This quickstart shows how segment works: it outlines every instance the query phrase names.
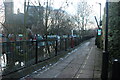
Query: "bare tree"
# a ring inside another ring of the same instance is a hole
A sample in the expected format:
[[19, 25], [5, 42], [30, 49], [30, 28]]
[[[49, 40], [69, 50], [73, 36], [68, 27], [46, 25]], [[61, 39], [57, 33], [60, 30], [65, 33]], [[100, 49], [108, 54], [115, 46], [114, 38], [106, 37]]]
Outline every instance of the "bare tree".
[[[68, 13], [63, 10], [55, 9], [57, 10], [54, 10], [51, 23], [52, 23], [51, 28], [50, 26], [50, 30], [51, 32], [55, 32], [53, 33], [59, 35], [66, 34], [68, 32], [70, 35], [70, 31], [73, 29], [73, 24], [74, 24], [72, 20], [73, 19], [71, 19], [69, 14], [66, 14]], [[55, 31], [53, 31], [53, 30], [54, 30]]]
[[5, 33], [5, 31], [9, 32], [8, 28], [4, 25], [5, 17], [4, 13], [5, 15], [4, 9], [5, 11], [4, 3], [2, 1], [0, 4], [0, 31]]
[[[56, 11], [52, 9], [53, 3], [55, 1], [51, 0], [46, 0], [46, 2], [44, 2], [44, 6], [46, 6], [44, 9], [44, 13], [43, 17], [44, 21], [43, 19], [44, 22], [42, 27], [41, 24], [43, 23], [39, 23], [42, 21], [40, 21], [40, 17], [39, 16], [38, 23], [35, 25], [38, 27], [33, 27], [37, 29], [36, 30], [40, 29], [38, 30], [44, 32], [43, 34], [47, 35], [48, 33], [48, 31], [51, 27], [52, 26], [56, 28], [58, 27], [59, 30], [59, 28], [62, 23], [61, 24], [62, 20], [63, 20], [67, 17], [64, 16], [68, 14], [63, 13], [66, 12], [61, 9], [64, 9], [69, 6], [69, 4], [68, 0], [66, 0], [66, 2], [62, 4], [56, 12], [54, 12]], [[36, 3], [36, 5], [37, 3], [40, 7], [42, 2], [39, 1], [41, 0], [38, 0]], [[39, 11], [38, 11], [36, 6], [35, 5], [35, 3], [34, 3], [31, 4], [35, 6], [37, 12], [39, 13]]]
[[[59, 8], [52, 11], [51, 12], [50, 17], [51, 21], [50, 19], [50, 24], [47, 26], [49, 26], [48, 29], [50, 30], [51, 28], [51, 33], [54, 28], [55, 30], [54, 31], [58, 32], [55, 34], [59, 35], [60, 33], [60, 27], [62, 29], [63, 26], [64, 28], [67, 27], [67, 23], [69, 23], [69, 20], [67, 20], [71, 18], [69, 16], [71, 15], [66, 14], [68, 13], [63, 10], [68, 7], [70, 3], [69, 4], [68, 0], [66, 0], [66, 2], [62, 4]], [[64, 24], [63, 25], [63, 23], [64, 23]], [[69, 28], [70, 28], [70, 27], [69, 26]]]
[[[83, 1], [78, 2], [77, 8], [77, 12], [76, 16], [73, 17], [73, 19], [75, 19], [78, 25], [79, 31], [82, 36], [84, 30], [86, 30], [86, 27], [89, 20], [89, 17], [92, 11], [91, 7], [88, 3], [83, 0]], [[81, 31], [80, 32], [80, 30], [81, 30]]]

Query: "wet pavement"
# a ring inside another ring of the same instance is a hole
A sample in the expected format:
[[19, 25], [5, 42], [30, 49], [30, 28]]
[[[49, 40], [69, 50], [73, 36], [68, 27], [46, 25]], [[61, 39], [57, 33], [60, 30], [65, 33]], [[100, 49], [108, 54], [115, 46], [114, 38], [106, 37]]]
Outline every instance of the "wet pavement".
[[94, 78], [98, 78], [100, 79], [101, 74], [102, 58], [102, 51], [98, 49], [95, 45], [95, 38], [93, 38], [89, 40], [84, 42], [77, 48], [71, 52], [69, 53], [68, 54], [66, 57], [62, 58], [56, 63], [50, 67], [49, 67], [46, 69], [42, 71], [36, 71], [31, 74], [30, 74], [23, 78], [21, 79], [23, 80], [27, 78], [92, 78], [90, 79]]

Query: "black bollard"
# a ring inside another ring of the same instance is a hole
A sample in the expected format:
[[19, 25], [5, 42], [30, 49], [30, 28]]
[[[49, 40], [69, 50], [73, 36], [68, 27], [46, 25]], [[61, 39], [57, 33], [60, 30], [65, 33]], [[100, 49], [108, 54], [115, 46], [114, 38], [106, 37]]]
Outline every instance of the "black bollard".
[[120, 60], [116, 59], [113, 61], [112, 70], [112, 80], [120, 80]]

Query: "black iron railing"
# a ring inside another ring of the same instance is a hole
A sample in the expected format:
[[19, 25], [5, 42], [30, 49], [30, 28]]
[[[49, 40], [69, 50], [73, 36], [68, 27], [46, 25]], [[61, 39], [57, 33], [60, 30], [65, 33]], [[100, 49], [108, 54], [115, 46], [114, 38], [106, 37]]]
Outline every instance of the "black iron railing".
[[3, 42], [2, 45], [2, 50], [1, 63], [1, 67], [2, 75], [6, 75], [12, 72], [14, 72], [24, 68], [29, 67], [32, 65], [39, 63], [52, 58], [60, 54], [61, 51], [65, 51], [78, 45], [83, 41], [89, 39], [94, 36], [85, 36], [87, 37], [83, 37], [82, 39], [78, 37], [76, 38], [63, 38], [58, 40], [56, 39], [43, 40], [35, 41], [21, 41]]

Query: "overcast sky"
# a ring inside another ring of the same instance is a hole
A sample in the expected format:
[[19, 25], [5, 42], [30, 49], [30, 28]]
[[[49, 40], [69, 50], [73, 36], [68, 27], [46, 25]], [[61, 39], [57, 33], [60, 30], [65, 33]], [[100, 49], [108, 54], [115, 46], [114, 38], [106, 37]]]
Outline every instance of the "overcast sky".
[[[82, 1], [80, 0], [66, 0], [69, 2], [69, 6], [67, 7], [65, 2], [67, 1], [65, 0], [50, 0], [53, 1], [53, 7], [56, 8], [61, 8], [59, 7], [64, 6], [66, 11], [71, 14], [75, 14], [76, 13], [77, 5], [78, 1]], [[104, 10], [105, 0], [83, 0], [89, 3], [89, 4], [94, 6], [93, 7], [94, 14], [98, 15], [99, 13], [99, 4], [96, 3], [101, 3], [102, 4], [102, 15], [104, 11], [103, 10]], [[14, 1], [14, 12], [17, 13], [17, 9], [19, 8], [22, 13], [24, 10], [24, 1], [26, 0], [6, 0], [6, 1]], [[38, 0], [30, 0], [30, 2], [34, 3], [35, 4], [36, 4]], [[40, 0], [41, 4], [44, 5], [44, 3], [48, 0]], [[0, 0], [0, 4], [2, 4], [4, 0]]]
[[[72, 15], [76, 14], [77, 5], [78, 1], [82, 1], [81, 0], [50, 0], [54, 2], [51, 3], [53, 3], [52, 7], [56, 9], [60, 8], [61, 6], [65, 8], [62, 8], [67, 12]], [[102, 5], [102, 15], [104, 13], [105, 1], [107, 0], [84, 0], [84, 1], [88, 2], [89, 5], [93, 6], [93, 12], [91, 16], [91, 18], [94, 18], [94, 16], [97, 16], [98, 20], [99, 19], [100, 5], [97, 3], [101, 3]], [[14, 2], [14, 13], [18, 13], [17, 12], [18, 7], [22, 13], [24, 10], [24, 2], [25, 0], [13, 0]], [[47, 0], [40, 0], [41, 3], [44, 7]], [[30, 0], [30, 2], [32, 2], [34, 4], [38, 3], [38, 0]], [[0, 0], [0, 4], [2, 4], [4, 0]], [[67, 5], [66, 1], [68, 2], [69, 6], [65, 6]], [[11, 0], [6, 0], [9, 1], [13, 1]], [[26, 0], [27, 1], [29, 0]]]
[[[95, 13], [99, 13], [99, 4], [96, 3], [101, 3], [102, 5], [102, 11], [105, 3], [105, 0], [83, 0], [87, 2], [91, 5], [93, 5], [93, 9]], [[77, 6], [77, 2], [81, 0], [68, 0], [69, 4], [69, 7], [66, 7], [65, 9], [67, 12], [75, 14]], [[24, 6], [23, 7], [24, 3], [24, 0], [14, 0], [14, 4], [15, 8], [14, 9], [16, 14], [18, 8], [20, 8], [21, 12], [23, 12]], [[51, 0], [55, 2], [53, 2], [53, 7], [56, 8], [60, 8], [62, 6], [66, 6], [65, 2], [67, 1], [65, 0]], [[40, 0], [41, 4], [44, 5], [44, 3], [47, 1], [45, 0]], [[37, 0], [31, 0], [29, 1], [35, 4], [35, 2], [39, 1]], [[71, 3], [72, 3], [72, 4], [71, 5]], [[102, 12], [103, 14], [103, 11]]]

